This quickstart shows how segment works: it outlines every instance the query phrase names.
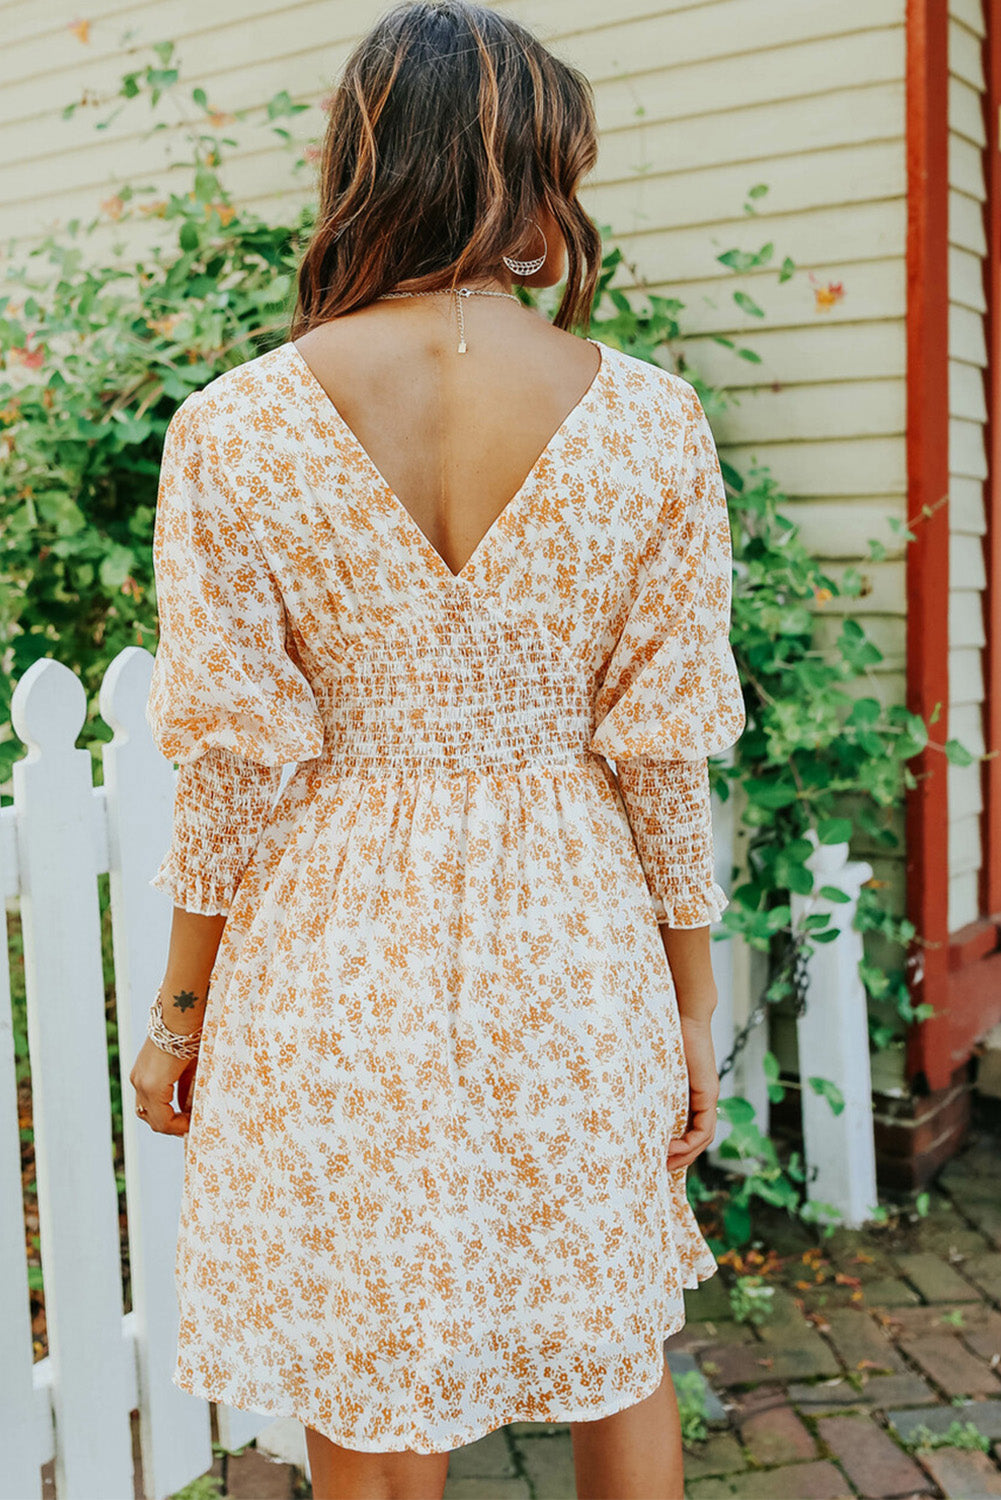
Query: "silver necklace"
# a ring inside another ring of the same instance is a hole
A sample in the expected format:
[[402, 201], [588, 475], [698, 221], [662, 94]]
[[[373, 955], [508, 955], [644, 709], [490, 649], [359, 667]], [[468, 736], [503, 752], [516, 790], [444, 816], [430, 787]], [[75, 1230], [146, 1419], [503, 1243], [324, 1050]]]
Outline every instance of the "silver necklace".
[[388, 300], [406, 297], [448, 295], [454, 295], [455, 299], [459, 338], [457, 352], [464, 355], [467, 351], [465, 336], [463, 311], [461, 299], [473, 295], [483, 295], [509, 298], [513, 300], [521, 301], [515, 294], [492, 290], [468, 287], [434, 289], [426, 291], [400, 291], [383, 294], [374, 300]]

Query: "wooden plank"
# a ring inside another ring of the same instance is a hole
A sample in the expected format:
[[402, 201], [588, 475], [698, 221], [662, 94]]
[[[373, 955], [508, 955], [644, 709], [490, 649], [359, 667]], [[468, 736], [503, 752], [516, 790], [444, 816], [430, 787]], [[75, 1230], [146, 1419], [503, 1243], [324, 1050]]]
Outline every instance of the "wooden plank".
[[[967, 816], [953, 819], [950, 824], [949, 835], [949, 849], [950, 871], [953, 878], [972, 872], [979, 871], [982, 860], [982, 852], [980, 842], [980, 820], [978, 814], [974, 813]], [[973, 917], [979, 914], [974, 912]]]
[[632, 122], [626, 130], [607, 132], [602, 138], [596, 176], [599, 181], [610, 182], [625, 179], [642, 167], [658, 174], [669, 170], [671, 165], [683, 161], [686, 172], [739, 163], [754, 163], [753, 181], [763, 180], [768, 175], [757, 167], [769, 157], [784, 157], [792, 140], [802, 156], [836, 147], [900, 140], [904, 109], [903, 84], [879, 83], [796, 98], [707, 113], [661, 122], [646, 119], [639, 130]]
[[[984, 699], [983, 650], [977, 646], [961, 645], [950, 645], [950, 702], [953, 706], [982, 704]], [[979, 789], [979, 769], [974, 780]], [[982, 800], [978, 792], [978, 807]]]
[[899, 142], [888, 141], [840, 147], [818, 153], [776, 155], [758, 164], [727, 164], [695, 171], [685, 169], [667, 173], [648, 173], [616, 184], [603, 180], [600, 167], [585, 191], [590, 209], [600, 221], [613, 224], [620, 233], [673, 226], [729, 222], [740, 211], [750, 185], [766, 180], [768, 184], [767, 207], [770, 214], [792, 215], [810, 209], [899, 197], [905, 191], [903, 155]]
[[949, 0], [949, 9], [950, 19], [954, 20], [971, 32], [976, 38], [983, 38], [986, 34], [986, 21], [983, 0]]
[[987, 411], [983, 369], [976, 365], [953, 358], [949, 363], [949, 409], [951, 415], [982, 424], [986, 419]]
[[949, 422], [949, 467], [951, 475], [983, 480], [987, 478], [987, 459], [984, 429], [981, 423], [968, 421], [959, 417], [952, 417]]
[[726, 425], [728, 442], [745, 444], [795, 441], [808, 433], [811, 439], [850, 438], [905, 434], [906, 386], [901, 379], [877, 380], [859, 380], [849, 382], [830, 382], [819, 380], [814, 383], [788, 387], [777, 393], [766, 387], [743, 392], [739, 403], [728, 409]]
[[950, 645], [957, 647], [967, 647], [982, 649], [985, 644], [981, 593], [972, 589], [952, 588], [949, 595], [949, 615]]
[[[905, 670], [905, 631], [903, 615], [878, 615], [866, 617], [855, 616], [864, 627], [868, 637], [882, 654], [884, 659], [879, 665], [899, 677]], [[832, 651], [842, 628], [842, 617], [838, 615], [827, 616], [825, 612], [816, 611], [816, 638], [819, 649]]]
[[956, 190], [951, 190], [949, 196], [949, 243], [969, 252], [977, 258], [984, 257], [987, 248], [983, 202]]
[[736, 391], [761, 384], [782, 387], [810, 382], [821, 369], [828, 381], [841, 383], [858, 379], [901, 377], [905, 354], [905, 331], [903, 318], [867, 322], [826, 324], [788, 329], [765, 327], [745, 340], [761, 358], [761, 364], [750, 363], [706, 336], [684, 340], [685, 360], [710, 383]]
[[827, 561], [856, 559], [869, 556], [869, 540], [877, 540], [885, 547], [888, 558], [902, 558], [907, 543], [889, 525], [890, 517], [903, 521], [907, 498], [902, 495], [874, 495], [848, 498], [832, 496], [794, 500], [787, 513], [800, 529], [800, 535], [813, 556]]
[[986, 312], [986, 301], [983, 285], [983, 270], [980, 258], [957, 246], [950, 246], [948, 261], [949, 292], [950, 300], [978, 313]]
[[968, 30], [954, 21], [950, 21], [948, 29], [947, 53], [949, 73], [962, 79], [979, 92], [983, 90], [985, 85], [981, 44], [978, 38]]
[[978, 757], [985, 754], [986, 749], [982, 706], [978, 704], [972, 705], [968, 704], [958, 706], [952, 718], [955, 737], [959, 739], [973, 755]]
[[951, 474], [949, 488], [950, 530], [983, 536], [987, 529], [985, 501], [985, 486], [981, 480]]
[[814, 92], [900, 81], [904, 72], [904, 27], [894, 26], [811, 40], [756, 53], [753, 67], [748, 67], [746, 54], [737, 53], [680, 65], [654, 51], [634, 71], [605, 78], [595, 84], [597, 115], [602, 131], [640, 125], [642, 121], [686, 118], [707, 113], [710, 108], [736, 111], [752, 105], [766, 105], [805, 93], [804, 79], [814, 78]]
[[950, 932], [959, 932], [977, 920], [978, 905], [977, 900], [978, 877], [976, 872], [969, 872], [962, 875], [957, 875], [950, 879], [949, 892], [949, 922]]
[[[983, 809], [980, 782], [980, 766], [974, 765], [961, 767], [949, 765], [948, 772], [950, 787], [950, 802], [956, 809], [956, 822], [968, 818], [978, 818]], [[972, 866], [978, 869], [982, 861], [982, 846], [978, 832], [971, 841], [973, 855]]]
[[982, 148], [972, 144], [954, 132], [949, 136], [949, 185], [975, 199], [983, 201], [986, 196]]
[[770, 466], [787, 494], [800, 498], [831, 493], [833, 487], [846, 497], [867, 496], [872, 494], [902, 492], [906, 482], [906, 448], [902, 438], [880, 437], [818, 441], [807, 440], [784, 444], [761, 444], [727, 447], [727, 455], [736, 466], [746, 468], [753, 460]]
[[949, 354], [951, 358], [960, 358], [985, 368], [988, 364], [985, 322], [982, 312], [976, 309], [964, 307], [952, 301], [949, 307]]
[[963, 79], [952, 76], [949, 81], [949, 128], [980, 149], [986, 145], [986, 136], [981, 93]]
[[[816, 284], [841, 283], [845, 296], [831, 307], [817, 308], [815, 285], [801, 275], [779, 285], [772, 275], [735, 277], [729, 285], [720, 286], [719, 281], [651, 282], [644, 289], [678, 297], [684, 305], [686, 325], [693, 336], [720, 335], [732, 337], [753, 349], [758, 329], [800, 329], [809, 337], [818, 329], [867, 320], [897, 319], [904, 315], [903, 266], [896, 260], [830, 266], [823, 277], [817, 275]], [[734, 303], [733, 292], [743, 288], [767, 314], [763, 321]], [[628, 277], [621, 284], [628, 288], [632, 283]]]
[[732, 282], [734, 273], [717, 259], [718, 255], [734, 248], [756, 251], [769, 241], [776, 246], [770, 267], [761, 272], [766, 281], [774, 277], [784, 255], [790, 255], [804, 277], [823, 274], [830, 266], [833, 247], [845, 247], [846, 259], [855, 267], [871, 260], [886, 261], [903, 256], [906, 232], [906, 200], [903, 196], [831, 207], [824, 204], [783, 215], [760, 212], [750, 219], [745, 215], [723, 219], [709, 227], [700, 223], [647, 228], [630, 233], [615, 225], [615, 240], [629, 260], [638, 257], [648, 266], [670, 269], [672, 279], [679, 283], [713, 278]]

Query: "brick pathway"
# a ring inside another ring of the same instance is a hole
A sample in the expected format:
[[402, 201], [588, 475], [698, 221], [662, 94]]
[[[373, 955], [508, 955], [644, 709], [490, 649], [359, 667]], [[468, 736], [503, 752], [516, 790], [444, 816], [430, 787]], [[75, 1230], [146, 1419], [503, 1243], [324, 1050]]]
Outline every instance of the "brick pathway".
[[[774, 1252], [767, 1279], [775, 1286], [773, 1317], [758, 1329], [732, 1320], [728, 1295], [731, 1267], [688, 1297], [689, 1325], [667, 1345], [674, 1372], [699, 1368], [710, 1385], [709, 1436], [686, 1454], [687, 1495], [693, 1500], [739, 1497], [746, 1500], [833, 1500], [844, 1495], [889, 1500], [920, 1496], [972, 1500], [1001, 1494], [1001, 1142], [983, 1135], [945, 1169], [923, 1219], [904, 1215], [887, 1226], [854, 1233], [839, 1231], [823, 1242], [781, 1217], [762, 1225], [762, 1244]], [[451, 1462], [445, 1500], [575, 1500], [568, 1428], [514, 1424], [456, 1452]], [[225, 1491], [236, 1500], [302, 1500], [310, 1491], [298, 1472], [250, 1450], [225, 1460]], [[909, 1441], [920, 1426], [944, 1436], [955, 1423], [973, 1423], [989, 1444], [989, 1450], [951, 1445], [912, 1450]]]

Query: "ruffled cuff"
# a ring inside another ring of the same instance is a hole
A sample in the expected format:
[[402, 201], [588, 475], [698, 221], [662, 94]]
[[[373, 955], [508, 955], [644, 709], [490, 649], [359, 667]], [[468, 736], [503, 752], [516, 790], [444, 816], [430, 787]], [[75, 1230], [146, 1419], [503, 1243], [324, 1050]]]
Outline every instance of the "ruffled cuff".
[[198, 758], [179, 767], [175, 789], [171, 843], [149, 885], [169, 893], [175, 906], [202, 915], [227, 915], [275, 801], [282, 774], [282, 767], [261, 765], [215, 747]]
[[674, 928], [694, 928], [720, 920], [729, 900], [714, 878], [714, 853], [708, 760], [661, 760], [649, 757], [634, 757], [618, 763], [616, 773], [630, 825], [654, 903], [657, 921]]

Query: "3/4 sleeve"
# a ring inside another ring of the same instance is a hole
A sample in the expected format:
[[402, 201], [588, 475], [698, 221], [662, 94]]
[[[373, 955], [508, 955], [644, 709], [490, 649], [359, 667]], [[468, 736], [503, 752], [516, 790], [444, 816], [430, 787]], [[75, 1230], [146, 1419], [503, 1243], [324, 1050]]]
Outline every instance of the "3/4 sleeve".
[[729, 637], [732, 583], [732, 546], [725, 490], [713, 436], [696, 391], [687, 385], [682, 446], [672, 476], [664, 525], [645, 564], [634, 599], [594, 700], [597, 726], [589, 748], [615, 762], [617, 780], [660, 922], [675, 928], [695, 928], [719, 919], [729, 900], [715, 881], [708, 757], [736, 743], [745, 725], [745, 708]]
[[323, 747], [323, 725], [311, 688], [292, 652], [283, 598], [261, 548], [234, 503], [214, 436], [199, 413], [198, 394], [187, 397], [168, 424], [161, 466], [153, 549], [160, 634], [145, 715], [160, 753], [178, 763], [171, 843], [150, 884], [171, 894], [176, 905], [200, 914], [225, 914], [255, 849], [278, 790], [284, 765], [316, 757]]

